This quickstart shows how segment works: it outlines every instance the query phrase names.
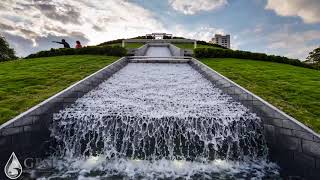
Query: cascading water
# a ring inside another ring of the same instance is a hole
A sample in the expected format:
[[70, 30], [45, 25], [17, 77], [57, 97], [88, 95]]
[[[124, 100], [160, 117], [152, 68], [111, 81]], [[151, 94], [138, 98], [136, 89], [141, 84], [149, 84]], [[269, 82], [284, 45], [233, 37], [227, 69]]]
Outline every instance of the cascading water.
[[50, 157], [57, 160], [54, 173], [44, 175], [43, 178], [78, 179], [92, 178], [101, 179], [157, 179], [177, 178], [206, 179], [220, 179], [278, 177], [278, 166], [267, 161], [267, 149], [262, 130], [260, 119], [246, 108], [221, 91], [204, 78], [188, 64], [157, 64], [129, 63], [129, 64], [95, 89], [76, 101], [74, 104], [54, 115], [54, 120], [51, 131], [56, 143], [56, 152]]

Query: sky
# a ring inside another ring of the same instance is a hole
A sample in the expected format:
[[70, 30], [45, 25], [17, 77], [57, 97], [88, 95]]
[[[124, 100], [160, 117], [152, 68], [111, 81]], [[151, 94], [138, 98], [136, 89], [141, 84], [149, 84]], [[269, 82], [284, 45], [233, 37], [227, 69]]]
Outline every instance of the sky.
[[310, 51], [320, 46], [320, 0], [0, 0], [0, 35], [4, 36], [12, 47], [16, 50], [18, 56], [24, 56], [42, 50], [61, 47], [61, 45], [55, 44], [50, 41], [65, 39], [74, 47], [76, 40], [80, 40], [83, 45], [95, 45], [110, 40], [122, 38], [128, 38], [155, 32], [171, 33], [175, 36], [182, 36], [188, 38], [209, 41], [216, 34], [231, 34], [231, 49], [245, 50], [285, 56], [304, 60]]

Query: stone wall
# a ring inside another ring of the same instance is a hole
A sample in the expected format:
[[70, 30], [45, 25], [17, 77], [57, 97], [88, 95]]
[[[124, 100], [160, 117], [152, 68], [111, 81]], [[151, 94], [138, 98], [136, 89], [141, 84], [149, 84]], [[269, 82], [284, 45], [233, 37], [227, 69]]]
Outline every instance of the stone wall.
[[148, 44], [147, 44], [137, 49], [135, 49], [135, 51], [134, 55], [137, 56], [144, 56], [149, 47], [168, 47], [173, 57], [174, 56], [184, 56], [184, 50], [177, 47], [171, 44], [167, 43], [150, 43]]
[[144, 56], [145, 55], [147, 50], [149, 46], [149, 44], [146, 44], [141, 47], [137, 49], [135, 49], [135, 51], [134, 55], [137, 56]]
[[[22, 163], [25, 158], [40, 158], [44, 156], [48, 153], [48, 146], [52, 140], [49, 129], [53, 113], [57, 112], [61, 110], [75, 102], [75, 100], [81, 97], [107, 79], [119, 70], [125, 66], [128, 62], [127, 58], [122, 58], [86, 78], [78, 82], [66, 89], [32, 108], [0, 126], [0, 166], [3, 171], [5, 164], [8, 160], [12, 152], [14, 152]], [[0, 179], [5, 176], [1, 170], [0, 174]]]
[[320, 136], [304, 125], [295, 119], [291, 117], [257, 96], [243, 88], [217, 72], [208, 67], [196, 59], [192, 59], [190, 62], [191, 65], [225, 93], [233, 97], [234, 100], [240, 102], [261, 118], [263, 122], [264, 130], [269, 150], [271, 160], [278, 163], [282, 169], [282, 174], [290, 176], [294, 176], [303, 177], [309, 179], [320, 179]]
[[184, 50], [177, 47], [172, 44], [168, 44], [168, 46], [170, 50], [172, 55], [175, 56], [184, 56]]

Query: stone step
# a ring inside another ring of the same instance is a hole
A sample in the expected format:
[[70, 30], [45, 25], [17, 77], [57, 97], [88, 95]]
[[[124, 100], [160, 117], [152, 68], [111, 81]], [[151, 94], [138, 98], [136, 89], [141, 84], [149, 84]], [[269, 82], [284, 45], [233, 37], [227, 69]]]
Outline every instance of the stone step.
[[131, 59], [130, 62], [133, 63], [187, 63], [191, 60], [187, 59], [174, 59], [166, 58], [168, 59], [161, 58], [163, 59], [158, 58], [160, 59]]
[[128, 57], [129, 61], [133, 63], [188, 63], [191, 59], [191, 57], [179, 56], [158, 57], [148, 56], [132, 56]]
[[160, 57], [154, 56], [130, 56], [126, 58], [131, 59], [169, 59], [167, 58], [174, 59], [190, 59], [193, 57], [181, 56], [171, 56], [163, 57], [165, 56]]

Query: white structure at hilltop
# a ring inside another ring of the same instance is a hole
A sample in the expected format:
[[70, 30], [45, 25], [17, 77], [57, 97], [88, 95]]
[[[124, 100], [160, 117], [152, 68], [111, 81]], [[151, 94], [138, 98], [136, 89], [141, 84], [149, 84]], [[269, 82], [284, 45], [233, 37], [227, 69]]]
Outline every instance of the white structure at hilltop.
[[210, 41], [210, 43], [217, 44], [230, 49], [231, 45], [230, 40], [230, 35], [226, 35], [224, 36], [220, 34], [215, 34], [215, 37], [211, 39], [213, 40]]
[[162, 33], [154, 33], [150, 34], [146, 34], [146, 39], [152, 39], [150, 38], [155, 39], [172, 39], [173, 35], [172, 34]]

